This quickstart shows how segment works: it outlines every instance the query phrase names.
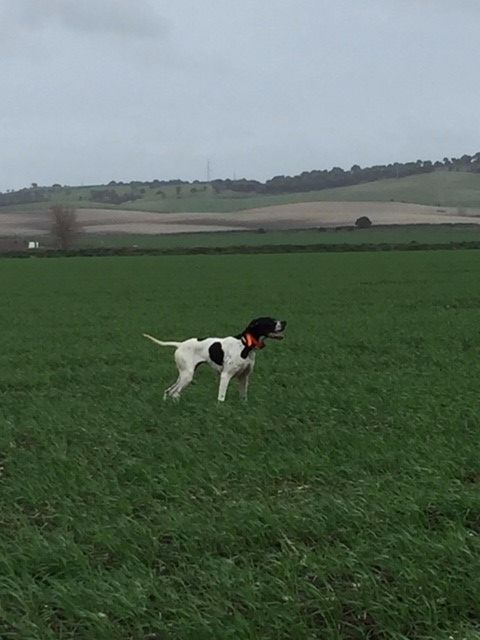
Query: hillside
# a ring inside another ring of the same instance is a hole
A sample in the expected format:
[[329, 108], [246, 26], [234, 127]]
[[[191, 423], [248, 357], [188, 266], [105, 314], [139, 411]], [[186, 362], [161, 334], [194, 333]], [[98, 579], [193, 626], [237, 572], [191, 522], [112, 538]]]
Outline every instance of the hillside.
[[316, 193], [316, 200], [357, 201], [387, 201], [404, 202], [444, 207], [461, 207], [476, 208], [480, 207], [480, 174], [461, 172], [440, 172], [418, 175], [397, 179], [389, 179], [346, 187], [324, 190]]
[[[56, 202], [78, 208], [99, 209], [115, 209], [171, 213], [206, 212], [219, 213], [294, 203], [327, 201], [332, 202], [388, 202], [392, 201], [444, 207], [480, 208], [480, 173], [438, 171], [395, 179], [386, 179], [345, 187], [339, 187], [314, 191], [273, 195], [261, 194], [245, 194], [229, 191], [215, 192], [211, 185], [183, 183], [178, 194], [176, 186], [171, 185], [159, 187], [138, 183], [134, 188], [130, 185], [67, 187], [58, 187], [45, 190], [45, 201], [18, 205], [0, 206], [0, 212], [10, 212], [19, 211], [30, 212], [48, 208]], [[119, 197], [134, 193], [136, 199], [116, 205], [91, 200], [92, 191], [99, 191], [103, 189], [113, 189]]]

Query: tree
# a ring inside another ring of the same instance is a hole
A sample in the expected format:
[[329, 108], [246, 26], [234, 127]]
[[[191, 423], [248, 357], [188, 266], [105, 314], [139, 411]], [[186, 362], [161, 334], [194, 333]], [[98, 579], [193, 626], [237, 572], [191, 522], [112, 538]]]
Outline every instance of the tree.
[[364, 229], [368, 228], [372, 226], [372, 223], [370, 219], [366, 216], [362, 216], [355, 221], [355, 226], [360, 229]]
[[71, 248], [81, 230], [77, 218], [75, 209], [61, 205], [54, 205], [50, 207], [51, 221], [51, 233], [55, 241], [56, 246], [63, 250], [67, 250]]

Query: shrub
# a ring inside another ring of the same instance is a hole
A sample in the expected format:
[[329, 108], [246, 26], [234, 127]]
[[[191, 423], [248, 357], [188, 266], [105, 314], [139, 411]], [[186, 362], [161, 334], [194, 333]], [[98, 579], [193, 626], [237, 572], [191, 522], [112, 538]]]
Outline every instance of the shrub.
[[372, 223], [370, 219], [366, 216], [362, 216], [355, 221], [355, 226], [360, 229], [363, 229], [368, 228], [372, 226]]

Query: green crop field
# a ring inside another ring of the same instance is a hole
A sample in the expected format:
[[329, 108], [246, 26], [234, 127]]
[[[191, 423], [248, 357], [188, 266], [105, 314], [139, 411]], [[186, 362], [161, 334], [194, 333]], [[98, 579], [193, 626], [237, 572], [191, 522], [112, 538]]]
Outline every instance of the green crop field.
[[[405, 253], [316, 254], [0, 260], [2, 348], [0, 354], [0, 639], [8, 640], [472, 640], [480, 638], [480, 479], [479, 356], [480, 262], [476, 251]], [[270, 344], [258, 356], [248, 405], [241, 403], [232, 384], [225, 404], [217, 406], [215, 373], [203, 369], [178, 404], [162, 402], [162, 391], [174, 378], [172, 349], [160, 349], [140, 337], [144, 331], [165, 339], [237, 333], [253, 316], [271, 314], [288, 319], [286, 340]]]
[[[87, 234], [80, 237], [78, 248], [91, 247], [95, 248], [113, 247], [166, 248], [218, 247], [235, 246], [294, 245], [325, 244], [348, 244], [409, 243], [413, 242], [429, 244], [472, 241], [478, 241], [480, 237], [480, 225], [461, 225], [457, 226], [435, 225], [412, 225], [387, 228], [385, 227], [357, 230], [322, 231], [314, 230], [255, 232], [214, 232], [149, 235], [129, 234], [117, 234], [101, 235]], [[37, 237], [43, 245], [48, 246], [43, 237]]]

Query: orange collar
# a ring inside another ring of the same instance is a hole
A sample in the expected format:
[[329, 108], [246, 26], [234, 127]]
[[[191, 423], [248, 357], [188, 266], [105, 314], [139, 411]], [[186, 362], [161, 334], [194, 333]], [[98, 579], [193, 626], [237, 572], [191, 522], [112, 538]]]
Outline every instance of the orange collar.
[[256, 338], [252, 335], [252, 334], [248, 333], [244, 335], [245, 342], [247, 347], [257, 349], [261, 349], [265, 347], [265, 343], [262, 341]]

